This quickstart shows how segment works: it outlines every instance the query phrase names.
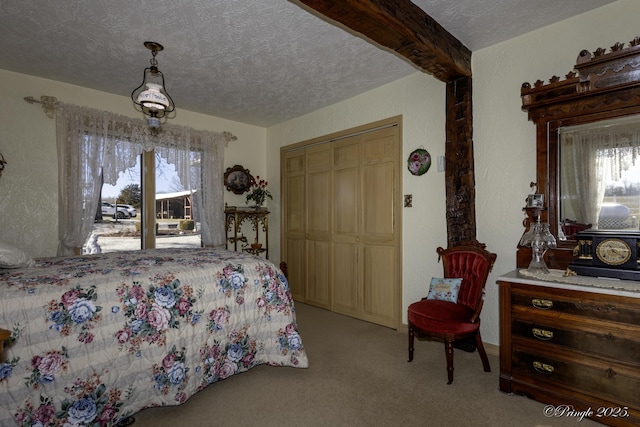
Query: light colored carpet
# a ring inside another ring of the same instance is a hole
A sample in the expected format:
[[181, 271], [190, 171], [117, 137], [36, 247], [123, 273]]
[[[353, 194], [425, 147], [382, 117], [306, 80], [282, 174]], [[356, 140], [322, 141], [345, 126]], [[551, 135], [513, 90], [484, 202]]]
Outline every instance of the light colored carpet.
[[498, 388], [499, 358], [489, 355], [492, 373], [484, 373], [479, 355], [456, 350], [454, 356], [454, 383], [447, 385], [444, 346], [441, 342], [417, 341], [413, 362], [407, 363], [407, 334], [302, 304], [296, 304], [297, 321], [310, 362], [309, 369], [261, 366], [211, 385], [180, 406], [147, 409], [137, 414], [134, 427], [198, 426], [386, 426], [528, 426], [535, 427], [558, 426], [588, 427], [601, 425], [589, 420], [578, 421], [575, 417], [549, 418], [543, 414], [544, 404], [519, 396], [503, 394]]

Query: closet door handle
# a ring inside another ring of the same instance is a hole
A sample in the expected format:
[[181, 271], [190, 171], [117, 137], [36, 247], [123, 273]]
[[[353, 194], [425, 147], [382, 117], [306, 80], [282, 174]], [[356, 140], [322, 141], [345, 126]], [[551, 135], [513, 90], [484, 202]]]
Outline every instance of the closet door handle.
[[547, 310], [551, 309], [553, 306], [553, 302], [552, 300], [542, 299], [532, 299], [532, 304], [535, 308]]

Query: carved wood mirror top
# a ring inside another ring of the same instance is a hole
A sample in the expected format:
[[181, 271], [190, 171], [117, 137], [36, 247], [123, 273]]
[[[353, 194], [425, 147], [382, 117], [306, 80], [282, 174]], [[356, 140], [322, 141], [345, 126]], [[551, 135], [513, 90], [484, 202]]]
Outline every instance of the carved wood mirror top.
[[[638, 115], [640, 121], [640, 37], [636, 37], [628, 45], [617, 43], [609, 49], [600, 48], [592, 53], [583, 49], [578, 56], [575, 69], [562, 78], [553, 76], [548, 83], [538, 80], [534, 84], [524, 83], [521, 89], [523, 109], [528, 112], [529, 119], [535, 123], [537, 147], [536, 169], [537, 191], [543, 194], [548, 206], [537, 210], [527, 209], [529, 216], [540, 215], [542, 222], [549, 222], [552, 234], [558, 238], [558, 248], [547, 253], [547, 263], [550, 268], [564, 269], [573, 258], [573, 248], [577, 245], [570, 235], [563, 241], [561, 221], [565, 220], [561, 212], [561, 179], [560, 134], [568, 129], [580, 129], [576, 126], [586, 127], [626, 116]], [[530, 251], [519, 247], [517, 261], [519, 267], [526, 267], [530, 260]]]

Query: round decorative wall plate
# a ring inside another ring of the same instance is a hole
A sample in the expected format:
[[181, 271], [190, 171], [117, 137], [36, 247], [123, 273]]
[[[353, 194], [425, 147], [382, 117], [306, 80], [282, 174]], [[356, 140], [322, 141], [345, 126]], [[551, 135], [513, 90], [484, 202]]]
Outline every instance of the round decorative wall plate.
[[431, 157], [427, 150], [420, 148], [415, 150], [409, 155], [408, 160], [408, 170], [414, 175], [418, 176], [422, 175], [428, 171], [431, 165]]

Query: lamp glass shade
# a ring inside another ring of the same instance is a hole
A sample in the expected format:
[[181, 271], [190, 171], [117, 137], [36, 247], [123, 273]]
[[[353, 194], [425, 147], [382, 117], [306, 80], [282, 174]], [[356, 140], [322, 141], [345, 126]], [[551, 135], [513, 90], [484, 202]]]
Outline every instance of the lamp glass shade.
[[161, 92], [162, 86], [157, 84], [151, 83], [146, 83], [147, 89], [138, 95], [138, 102], [146, 108], [150, 110], [163, 110], [169, 106], [169, 101], [167, 97]]
[[555, 248], [557, 243], [555, 238], [550, 232], [548, 223], [535, 222], [530, 224], [530, 228], [522, 237], [520, 243], [521, 246], [530, 247], [532, 248], [532, 258], [527, 270], [531, 273], [541, 273], [545, 274], [549, 273], [548, 267], [546, 265], [543, 258], [546, 251], [550, 248]]

